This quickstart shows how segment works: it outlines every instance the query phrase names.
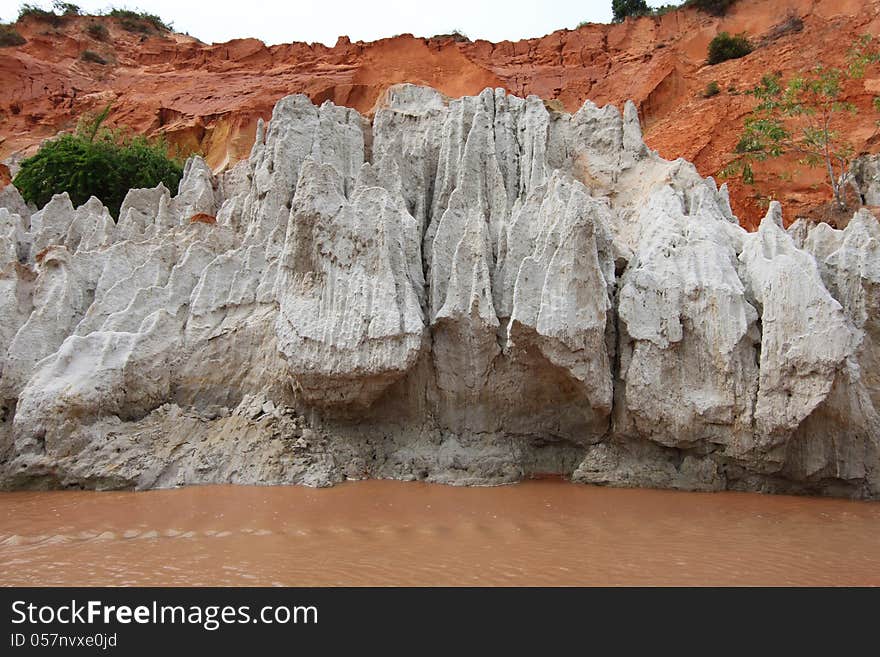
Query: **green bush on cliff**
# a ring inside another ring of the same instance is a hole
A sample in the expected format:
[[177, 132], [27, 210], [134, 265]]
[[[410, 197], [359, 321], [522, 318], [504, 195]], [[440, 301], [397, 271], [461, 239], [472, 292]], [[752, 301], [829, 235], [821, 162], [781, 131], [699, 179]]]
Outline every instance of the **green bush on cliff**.
[[55, 26], [59, 25], [63, 22], [63, 18], [55, 13], [44, 9], [35, 5], [24, 3], [19, 9], [18, 20], [29, 19], [43, 22], [47, 22]]
[[53, 4], [53, 11], [46, 10], [39, 6], [26, 3], [21, 5], [19, 11], [18, 20], [29, 19], [48, 23], [56, 27], [62, 25], [67, 17], [83, 15], [80, 7], [72, 3], [56, 0]]
[[647, 15], [651, 13], [651, 9], [647, 4], [646, 0], [612, 0], [612, 18], [614, 22], [621, 22], [628, 17], [634, 17]]
[[109, 37], [109, 31], [106, 26], [98, 22], [90, 22], [86, 29], [89, 36], [99, 41], [107, 41]]
[[703, 93], [703, 98], [710, 98], [718, 95], [721, 91], [720, 87], [718, 82], [713, 80], [706, 87]]
[[182, 168], [179, 162], [168, 157], [166, 144], [162, 140], [150, 141], [143, 137], [101, 127], [109, 112], [109, 105], [104, 111], [89, 120], [81, 122], [75, 134], [68, 134], [45, 143], [36, 155], [23, 161], [20, 169], [13, 182], [27, 202], [43, 206], [57, 193], [67, 192], [75, 206], [84, 203], [92, 196], [99, 198], [117, 220], [122, 201], [130, 188], [154, 187], [161, 182], [171, 190], [176, 190], [182, 175]]
[[753, 48], [750, 42], [744, 34], [732, 35], [726, 32], [721, 32], [715, 37], [711, 41], [708, 48], [708, 56], [707, 60], [710, 65], [717, 64], [728, 60], [740, 58], [745, 56], [752, 52]]
[[431, 38], [433, 40], [443, 40], [450, 39], [457, 42], [470, 42], [470, 38], [460, 30], [455, 29], [451, 31], [452, 32], [433, 35]]
[[82, 15], [82, 10], [78, 5], [60, 0], [56, 0], [53, 3], [54, 10], [64, 16], [77, 16]]
[[[648, 16], [659, 17], [676, 10], [681, 6], [677, 4], [667, 4], [653, 8], [647, 5], [646, 0], [612, 0], [612, 20], [616, 23], [622, 22], [628, 17], [637, 17]], [[588, 22], [584, 22], [578, 25], [579, 28], [589, 24]]]
[[80, 55], [80, 59], [85, 62], [91, 63], [95, 63], [101, 65], [105, 65], [108, 63], [107, 59], [98, 53], [94, 51], [90, 50], [84, 50]]
[[687, 0], [684, 6], [694, 7], [706, 13], [717, 16], [721, 16], [725, 15], [727, 11], [737, 0]]
[[26, 41], [12, 26], [4, 24], [0, 24], [0, 47], [5, 47], [23, 45]]
[[171, 31], [171, 25], [166, 23], [157, 15], [125, 9], [112, 8], [107, 15], [117, 20], [122, 28], [129, 32], [145, 34], [156, 31]]

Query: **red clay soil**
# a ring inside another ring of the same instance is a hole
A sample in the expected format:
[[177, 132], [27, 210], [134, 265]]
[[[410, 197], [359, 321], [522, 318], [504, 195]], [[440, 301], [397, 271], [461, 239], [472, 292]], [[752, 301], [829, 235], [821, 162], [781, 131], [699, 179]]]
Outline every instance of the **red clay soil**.
[[198, 223], [211, 224], [211, 225], [216, 223], [216, 217], [205, 213], [197, 213], [189, 218], [190, 223]]
[[[723, 19], [687, 9], [612, 25], [595, 24], [518, 42], [457, 41], [451, 38], [427, 39], [404, 35], [363, 44], [341, 36], [333, 48], [317, 44], [295, 43], [268, 47], [253, 38], [208, 45], [188, 36], [170, 33], [132, 34], [111, 18], [73, 17], [56, 26], [29, 18], [14, 26], [28, 41], [22, 46], [0, 48], [0, 158], [34, 152], [42, 140], [74, 127], [78, 116], [113, 103], [112, 122], [150, 135], [163, 134], [184, 152], [201, 151], [215, 171], [231, 165], [249, 154], [258, 117], [269, 118], [274, 103], [285, 94], [302, 92], [318, 103], [328, 99], [369, 114], [387, 86], [405, 81], [433, 86], [451, 97], [476, 93], [488, 86], [559, 100], [571, 112], [586, 100], [619, 105], [631, 98], [639, 105], [647, 143], [668, 158], [681, 156], [693, 161], [704, 175], [716, 175], [726, 165], [753, 99], [744, 92], [768, 72], [792, 73], [821, 63], [843, 65], [848, 47], [862, 34], [880, 35], [880, 0], [740, 0]], [[763, 214], [767, 197], [784, 201], [788, 221], [831, 198], [821, 171], [802, 169], [792, 160], [780, 160], [760, 168], [755, 188], [731, 181], [734, 209], [746, 227], [753, 227]], [[864, 80], [848, 83], [845, 94], [862, 112], [842, 120], [842, 131], [854, 141], [860, 153], [880, 151], [880, 131], [871, 101], [880, 91], [880, 66], [873, 66]], [[760, 45], [750, 56], [713, 66], [704, 64], [708, 42], [720, 31], [745, 32]], [[106, 42], [90, 37], [86, 27], [98, 20], [110, 31]], [[104, 65], [80, 59], [82, 51], [91, 50], [109, 61]], [[702, 92], [714, 80], [722, 93], [705, 99]]]

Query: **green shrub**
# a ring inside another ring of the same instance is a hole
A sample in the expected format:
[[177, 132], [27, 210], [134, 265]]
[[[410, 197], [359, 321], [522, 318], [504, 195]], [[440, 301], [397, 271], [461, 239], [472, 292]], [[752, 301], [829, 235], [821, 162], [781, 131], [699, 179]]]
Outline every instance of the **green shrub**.
[[54, 12], [45, 10], [38, 6], [26, 3], [21, 5], [19, 11], [18, 20], [27, 19], [31, 19], [43, 22], [47, 22], [55, 26], [60, 26], [63, 22], [63, 17], [56, 14]]
[[710, 42], [708, 50], [708, 63], [712, 65], [732, 59], [742, 58], [752, 52], [753, 48], [746, 36], [744, 34], [740, 34], [733, 36], [726, 32], [721, 32]]
[[[725, 4], [725, 7], [731, 5], [736, 0], [687, 0], [684, 4], [678, 3], [670, 3], [654, 7], [650, 7], [645, 0], [612, 0], [612, 20], [616, 23], [622, 22], [628, 17], [635, 17], [648, 16], [659, 17], [674, 12], [683, 6], [694, 6], [714, 14], [714, 10], [702, 7], [718, 4]], [[588, 22], [579, 23], [578, 28], [584, 27]]]
[[684, 6], [694, 7], [706, 13], [717, 16], [721, 16], [725, 15], [727, 11], [737, 0], [687, 0]]
[[86, 29], [89, 36], [99, 41], [106, 41], [109, 37], [109, 31], [104, 24], [97, 22], [90, 22]]
[[0, 47], [18, 46], [27, 42], [11, 25], [0, 24]]
[[134, 33], [147, 34], [154, 31], [149, 23], [138, 19], [123, 17], [118, 20], [120, 27], [129, 32]]
[[719, 94], [721, 90], [719, 85], [717, 81], [711, 81], [706, 87], [703, 93], [703, 98], [710, 98], [715, 96]]
[[53, 3], [54, 10], [64, 16], [77, 16], [83, 14], [79, 6], [75, 4], [67, 2], [63, 2], [59, 0], [55, 0]]
[[171, 25], [166, 23], [157, 15], [125, 9], [120, 9], [114, 8], [109, 11], [108, 15], [113, 18], [117, 19], [121, 27], [129, 32], [147, 34], [154, 31], [171, 31]]
[[27, 19], [29, 18], [35, 20], [48, 23], [56, 27], [62, 25], [68, 17], [74, 16], [78, 16], [82, 14], [80, 7], [72, 3], [56, 0], [53, 3], [53, 11], [46, 10], [36, 5], [26, 3], [21, 5], [19, 11], [18, 20]]
[[109, 105], [101, 114], [80, 124], [75, 134], [64, 135], [43, 144], [37, 154], [23, 161], [20, 169], [13, 182], [27, 202], [43, 206], [57, 193], [67, 192], [75, 206], [84, 203], [92, 196], [99, 198], [117, 220], [122, 201], [130, 188], [154, 187], [161, 182], [171, 190], [176, 190], [182, 175], [180, 163], [167, 157], [167, 145], [162, 140], [151, 142], [142, 136], [134, 136], [100, 127], [109, 112]]
[[621, 22], [628, 17], [644, 16], [651, 13], [651, 9], [647, 4], [646, 0], [612, 0], [612, 20], [615, 22]]
[[652, 14], [655, 16], [661, 16], [675, 11], [681, 7], [675, 4], [666, 4], [652, 9]]
[[98, 53], [91, 50], [85, 50], [80, 54], [80, 58], [82, 61], [104, 65], [108, 63], [106, 59]]
[[470, 42], [469, 37], [461, 31], [456, 29], [451, 31], [450, 33], [438, 34], [431, 37], [432, 40], [436, 40], [451, 39], [457, 42]]

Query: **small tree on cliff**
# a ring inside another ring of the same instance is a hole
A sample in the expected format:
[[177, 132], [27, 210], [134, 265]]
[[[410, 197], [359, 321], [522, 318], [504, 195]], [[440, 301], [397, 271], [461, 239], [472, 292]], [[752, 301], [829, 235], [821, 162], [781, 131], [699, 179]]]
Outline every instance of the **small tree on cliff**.
[[[842, 69], [819, 65], [807, 72], [796, 75], [783, 84], [780, 75], [765, 75], [760, 83], [749, 92], [759, 100], [758, 104], [744, 122], [744, 129], [736, 148], [736, 157], [723, 173], [727, 175], [740, 175], [747, 184], [754, 184], [753, 163], [788, 154], [798, 154], [800, 163], [811, 167], [820, 166], [825, 168], [833, 194], [834, 202], [840, 208], [846, 208], [846, 180], [855, 150], [855, 146], [838, 132], [838, 119], [842, 113], [856, 114], [859, 108], [843, 99], [844, 85], [850, 80], [862, 77], [868, 64], [880, 61], [880, 54], [872, 48], [872, 38], [868, 35], [859, 40], [850, 51], [848, 68]], [[875, 107], [880, 107], [875, 98]]]
[[101, 113], [81, 119], [75, 134], [66, 134], [43, 144], [37, 154], [23, 161], [13, 183], [27, 202], [43, 206], [57, 193], [67, 192], [75, 205], [81, 205], [94, 195], [106, 205], [114, 218], [118, 218], [121, 205], [130, 188], [154, 187], [161, 182], [169, 189], [176, 190], [182, 175], [180, 160], [167, 157], [167, 144], [162, 140], [151, 141], [142, 136], [133, 136], [121, 130], [112, 130], [102, 126], [110, 111], [109, 104]]
[[647, 4], [646, 0], [612, 0], [612, 13], [614, 22], [622, 22], [626, 17], [633, 16], [642, 16], [651, 13], [651, 10]]

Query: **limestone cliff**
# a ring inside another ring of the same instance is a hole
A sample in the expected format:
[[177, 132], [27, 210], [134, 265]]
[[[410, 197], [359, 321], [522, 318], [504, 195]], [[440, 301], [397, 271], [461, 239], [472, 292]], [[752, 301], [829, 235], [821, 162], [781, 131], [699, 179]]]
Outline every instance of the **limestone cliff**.
[[466, 484], [495, 484], [552, 472], [584, 482], [710, 490], [734, 489], [810, 492], [870, 498], [880, 496], [880, 307], [880, 226], [867, 211], [856, 215], [844, 231], [798, 224], [786, 232], [776, 203], [754, 234], [743, 230], [731, 210], [727, 191], [683, 160], [667, 161], [644, 145], [636, 108], [585, 104], [574, 114], [551, 111], [538, 97], [518, 98], [498, 89], [451, 100], [430, 88], [402, 84], [387, 91], [370, 122], [353, 110], [292, 95], [279, 101], [247, 160], [216, 179], [200, 158], [190, 160], [176, 196], [163, 187], [129, 192], [116, 225], [97, 198], [76, 209], [63, 194], [38, 211], [25, 205], [11, 186], [0, 192], [0, 460], [0, 479], [6, 487], [65, 486], [144, 488], [210, 482], [331, 484], [348, 478], [389, 477]]

